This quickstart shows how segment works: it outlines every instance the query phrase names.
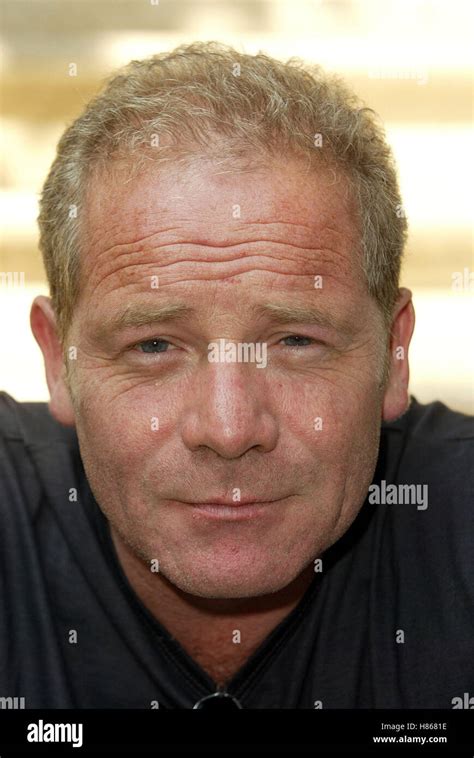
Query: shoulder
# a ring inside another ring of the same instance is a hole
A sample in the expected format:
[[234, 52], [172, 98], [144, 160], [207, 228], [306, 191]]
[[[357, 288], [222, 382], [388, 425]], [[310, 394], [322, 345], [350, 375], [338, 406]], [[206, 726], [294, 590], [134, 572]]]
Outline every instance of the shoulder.
[[419, 549], [422, 542], [431, 546], [438, 555], [444, 552], [448, 553], [453, 546], [460, 553], [464, 552], [466, 561], [471, 565], [474, 557], [474, 417], [452, 410], [440, 402], [420, 404], [413, 397], [408, 411], [400, 418], [389, 424], [383, 424], [381, 449], [384, 460], [381, 469], [382, 476], [386, 481], [385, 493], [388, 497], [390, 483], [394, 503], [401, 502], [403, 506], [390, 508], [392, 528], [400, 529], [404, 541], [410, 543], [409, 534], [413, 535]]
[[433, 442], [452, 441], [465, 441], [472, 444], [474, 440], [474, 417], [451, 409], [440, 401], [432, 402], [428, 404], [421, 404], [412, 395], [409, 407], [405, 414], [395, 421], [390, 423], [384, 422], [382, 426], [382, 431], [406, 434], [412, 439], [429, 439]]
[[[21, 528], [22, 514], [29, 514], [28, 518], [37, 517], [42, 503], [52, 496], [55, 484], [68, 469], [69, 462], [73, 457], [77, 457], [77, 436], [74, 428], [61, 425], [52, 417], [47, 402], [19, 402], [5, 392], [0, 392], [0, 518], [4, 527], [7, 522], [12, 529], [14, 521]], [[1, 537], [2, 541], [6, 531], [3, 527]]]
[[70, 427], [66, 427], [57, 422], [50, 413], [48, 403], [44, 402], [20, 402], [4, 391], [0, 391], [0, 438], [4, 444], [16, 442], [25, 447], [31, 447], [50, 443], [55, 441], [69, 443], [75, 443], [75, 430]]
[[455, 484], [459, 493], [472, 494], [472, 476], [474, 452], [474, 417], [452, 410], [439, 401], [426, 404], [419, 403], [412, 397], [410, 406], [405, 414], [394, 422], [382, 424], [382, 439], [396, 459], [397, 478], [403, 477], [416, 481], [432, 482], [445, 489]]

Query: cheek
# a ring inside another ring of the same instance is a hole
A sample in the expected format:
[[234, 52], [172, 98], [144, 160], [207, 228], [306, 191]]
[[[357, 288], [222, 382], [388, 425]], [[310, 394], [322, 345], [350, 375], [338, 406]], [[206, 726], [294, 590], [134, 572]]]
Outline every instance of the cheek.
[[109, 471], [114, 470], [116, 480], [124, 481], [132, 478], [133, 473], [143, 468], [155, 449], [162, 447], [174, 433], [179, 412], [177, 400], [183, 393], [159, 390], [150, 381], [125, 385], [121, 378], [98, 383], [82, 383], [83, 391], [76, 413], [76, 426], [83, 456], [98, 472], [99, 463]]
[[173, 458], [170, 454], [171, 446], [166, 445], [166, 439], [173, 435], [175, 426], [172, 410], [168, 398], [161, 393], [156, 398], [152, 388], [135, 387], [126, 391], [112, 392], [110, 384], [82, 398], [80, 413], [76, 425], [81, 455], [88, 480], [95, 497], [110, 520], [118, 523], [133, 506], [136, 520], [146, 519], [146, 502], [151, 498], [147, 490], [147, 481], [154, 477], [159, 484], [168, 471], [173, 471]]
[[371, 444], [369, 432], [379, 428], [382, 403], [382, 395], [371, 378], [365, 377], [363, 382], [359, 376], [357, 381], [351, 381], [351, 377], [338, 372], [332, 372], [294, 380], [290, 383], [278, 382], [278, 391], [274, 395], [275, 406], [279, 419], [288, 433], [295, 436], [306, 446], [311, 447], [322, 454], [326, 451], [335, 457], [333, 463], [337, 463], [345, 453], [355, 456], [357, 445]]
[[287, 461], [306, 460], [307, 474], [301, 473], [301, 480], [306, 483], [305, 491], [312, 501], [318, 501], [318, 515], [309, 509], [306, 514], [309, 519], [323, 520], [334, 527], [334, 535], [341, 534], [350, 525], [365, 497], [374, 473], [378, 452], [382, 397], [376, 393], [374, 383], [348, 382], [342, 387], [339, 382], [321, 381], [317, 383], [300, 384], [297, 392], [288, 390], [286, 394], [281, 390], [280, 396], [283, 400], [285, 435], [285, 457]]

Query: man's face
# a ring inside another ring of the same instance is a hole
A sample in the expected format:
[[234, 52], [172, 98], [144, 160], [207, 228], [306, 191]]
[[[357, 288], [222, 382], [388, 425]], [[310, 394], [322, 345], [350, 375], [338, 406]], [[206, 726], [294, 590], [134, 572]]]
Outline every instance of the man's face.
[[[207, 597], [249, 597], [281, 590], [348, 529], [364, 500], [376, 464], [383, 392], [379, 387], [383, 354], [381, 315], [365, 289], [357, 258], [358, 233], [344, 186], [330, 174], [305, 175], [295, 162], [263, 172], [218, 174], [215, 165], [201, 162], [180, 170], [157, 169], [127, 185], [94, 186], [89, 207], [81, 294], [67, 342], [79, 351], [70, 368], [76, 426], [84, 465], [94, 495], [118, 534], [141, 558], [158, 559], [160, 572], [181, 590]], [[253, 362], [209, 362], [208, 344], [221, 339], [238, 343], [265, 343], [266, 367]], [[165, 321], [118, 327], [114, 323], [126, 310], [129, 324], [136, 309], [150, 311], [180, 303], [191, 312]], [[238, 500], [274, 501], [249, 514], [237, 507], [218, 515], [199, 510], [190, 503]], [[268, 304], [317, 310], [319, 319], [279, 318], [258, 308]]]

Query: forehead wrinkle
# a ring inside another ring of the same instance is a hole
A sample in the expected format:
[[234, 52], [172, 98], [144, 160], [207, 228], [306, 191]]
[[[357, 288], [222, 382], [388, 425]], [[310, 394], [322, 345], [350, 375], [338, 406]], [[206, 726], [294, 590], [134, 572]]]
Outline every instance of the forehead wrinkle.
[[[217, 246], [195, 242], [155, 244], [148, 249], [144, 246], [134, 250], [127, 249], [130, 245], [113, 247], [108, 250], [109, 255], [102, 265], [96, 266], [96, 275], [106, 268], [105, 278], [132, 267], [137, 269], [143, 266], [150, 266], [158, 268], [171, 267], [181, 264], [209, 264], [220, 265], [238, 263], [242, 261], [250, 262], [250, 260], [275, 262], [315, 266], [337, 262], [339, 266], [342, 262], [347, 268], [352, 262], [352, 258], [339, 250], [332, 248], [303, 247], [287, 242], [278, 242], [274, 240], [257, 239], [244, 242], [218, 246], [224, 248], [222, 256], [214, 252], [212, 258], [206, 257], [207, 247], [216, 250]], [[155, 253], [160, 253], [161, 259], [136, 261], [137, 256], [147, 254], [151, 256]], [[187, 247], [191, 247], [190, 254], [195, 255], [201, 253], [201, 257], [189, 257], [186, 253]], [[273, 254], [267, 253], [269, 243], [275, 247]], [[297, 252], [283, 255], [281, 248]], [[236, 248], [229, 257], [228, 248]], [[248, 252], [245, 247], [252, 245], [252, 252]], [[196, 246], [202, 246], [202, 250], [195, 250]], [[118, 247], [125, 247], [125, 249], [116, 251]], [[311, 268], [308, 273], [311, 274], [315, 269]], [[178, 254], [185, 257], [175, 258]], [[103, 256], [103, 252], [96, 260]], [[244, 247], [243, 251], [237, 250]]]
[[114, 266], [104, 277], [94, 283], [90, 298], [98, 288], [106, 288], [106, 292], [130, 288], [143, 287], [143, 283], [159, 272], [161, 288], [167, 285], [203, 282], [218, 282], [249, 274], [266, 274], [294, 278], [312, 278], [317, 272], [322, 272], [325, 279], [334, 277], [340, 281], [340, 276], [337, 272], [341, 266], [336, 265], [336, 271], [328, 269], [328, 262], [333, 267], [340, 262], [334, 255], [320, 255], [317, 260], [307, 257], [296, 260], [294, 256], [268, 256], [263, 254], [257, 255], [242, 255], [222, 260], [194, 259], [187, 257], [170, 262], [166, 261], [155, 261], [131, 262], [126, 268]]
[[[173, 233], [170, 242], [189, 242], [217, 247], [235, 244], [231, 237], [246, 237], [243, 242], [249, 242], [248, 235], [257, 237], [261, 228], [266, 228], [264, 241], [279, 241], [283, 228], [288, 227], [290, 238], [301, 240], [300, 246], [309, 249], [316, 242], [323, 247], [326, 237], [340, 236], [351, 238], [357, 234], [348, 218], [341, 228], [334, 227], [334, 219], [331, 214], [312, 213], [299, 220], [291, 218], [278, 218], [269, 219], [250, 217], [246, 214], [244, 218], [234, 219], [227, 214], [220, 222], [215, 212], [203, 215], [202, 211], [193, 218], [189, 214], [185, 216], [177, 215], [175, 209], [152, 209], [143, 205], [136, 208], [117, 208], [106, 214], [105, 218], [95, 217], [89, 229], [93, 231], [89, 237], [87, 247], [96, 248], [104, 236], [120, 238], [121, 233], [129, 234], [130, 229], [139, 228], [136, 238], [123, 242], [117, 241], [115, 246], [144, 243], [161, 234]], [[156, 230], [156, 223], [163, 223], [163, 228]], [[209, 224], [210, 219], [214, 228], [214, 234]], [[275, 235], [271, 233], [275, 227]], [[312, 245], [306, 245], [311, 241]]]
[[[109, 193], [99, 174], [96, 178], [95, 190], [90, 198], [90, 209], [89, 214], [92, 225], [101, 234], [105, 221], [114, 231], [121, 223], [126, 231], [141, 226], [146, 229], [150, 224], [161, 223], [166, 227], [171, 221], [174, 229], [191, 230], [192, 236], [201, 228], [209, 235], [209, 220], [214, 228], [218, 225], [233, 232], [246, 234], [249, 228], [265, 226], [286, 225], [291, 228], [293, 237], [300, 227], [303, 237], [308, 232], [319, 237], [325, 228], [331, 233], [354, 232], [351, 208], [344, 193], [337, 192], [332, 180], [329, 186], [329, 204], [325, 193], [325, 172], [317, 175], [318, 181], [308, 194], [308, 175], [297, 172], [295, 179], [286, 161], [284, 165], [274, 165], [274, 171], [262, 176], [264, 192], [246, 183], [244, 187], [224, 184], [221, 192], [207, 192], [203, 199], [201, 192], [189, 192], [197, 182], [196, 190], [202, 186], [207, 189], [208, 166], [196, 173], [191, 165], [176, 171], [164, 169], [157, 171], [152, 167], [125, 189], [115, 182], [115, 193]], [[235, 220], [228, 211], [226, 199], [240, 202], [243, 209], [243, 218]], [[342, 221], [343, 232], [334, 229], [334, 222], [338, 227]], [[183, 199], [183, 203], [170, 202], [170, 198]], [[220, 208], [222, 212], [220, 221], [216, 211]], [[295, 215], [301, 217], [301, 222], [295, 220]], [[310, 199], [314, 188], [315, 200]], [[335, 202], [338, 212], [333, 211]], [[277, 215], [276, 219], [267, 218]], [[293, 192], [288, 196], [289, 188]]]
[[[106, 249], [94, 254], [92, 249], [87, 257], [89, 278], [93, 284], [93, 292], [111, 277], [122, 275], [122, 282], [130, 281], [133, 276], [133, 269], [148, 265], [157, 269], [181, 265], [205, 263], [227, 264], [244, 259], [259, 259], [265, 266], [265, 259], [283, 266], [286, 260], [291, 265], [298, 264], [305, 269], [309, 267], [308, 274], [317, 273], [321, 264], [348, 270], [354, 262], [354, 254], [350, 254], [350, 234], [327, 223], [319, 227], [317, 223], [311, 226], [289, 221], [254, 220], [230, 225], [224, 238], [221, 230], [210, 237], [208, 228], [203, 236], [196, 237], [196, 224], [192, 221], [187, 223], [188, 227], [169, 225], [156, 231], [156, 218], [146, 235], [142, 233], [128, 241], [119, 241], [124, 232], [129, 236], [129, 228], [117, 230], [120, 222], [113, 224], [115, 240], [110, 240]], [[279, 238], [286, 223], [292, 232], [284, 242]], [[259, 227], [264, 227], [266, 236], [249, 239], [249, 234], [253, 237], [259, 231]], [[264, 255], [269, 245], [273, 245], [273, 255]], [[206, 259], [207, 250], [213, 250], [213, 260]], [[306, 243], [310, 235], [312, 246], [305, 246], [294, 241]], [[136, 258], [148, 254], [151, 259], [141, 261]], [[281, 255], [281, 248], [291, 251], [289, 255]], [[188, 246], [193, 257], [185, 256]], [[101, 237], [108, 235], [108, 231], [101, 230]], [[250, 255], [244, 246], [252, 246]], [[336, 237], [341, 244], [333, 245]], [[166, 240], [156, 239], [163, 234]], [[132, 228], [136, 217], [132, 214]], [[235, 249], [229, 258], [230, 248]], [[240, 248], [244, 248], [241, 254], [237, 255]], [[145, 213], [145, 209], [139, 209], [139, 213]], [[241, 242], [237, 237], [246, 237]], [[201, 250], [196, 250], [196, 246], [202, 246]], [[262, 248], [262, 253], [254, 254]], [[121, 224], [125, 223], [122, 215]], [[323, 245], [326, 240], [330, 245]], [[222, 248], [220, 255], [217, 248]], [[229, 241], [230, 235], [235, 238]]]
[[[109, 270], [102, 276], [89, 277], [90, 287], [88, 299], [93, 298], [97, 290], [105, 288], [107, 294], [122, 289], [124, 297], [127, 289], [135, 290], [137, 286], [143, 287], [143, 283], [163, 269], [169, 269], [160, 275], [160, 288], [167, 285], [191, 284], [199, 282], [216, 282], [247, 274], [263, 272], [277, 276], [296, 278], [311, 278], [317, 273], [322, 273], [325, 280], [335, 278], [341, 282], [341, 274], [351, 266], [345, 256], [337, 251], [319, 250], [310, 249], [310, 255], [300, 255], [298, 260], [294, 255], [286, 256], [269, 256], [262, 253], [250, 255], [243, 254], [224, 259], [194, 258], [185, 257], [170, 262], [165, 260], [152, 260], [136, 261], [136, 253], [128, 253], [129, 261], [125, 266], [112, 255], [109, 264]], [[195, 264], [203, 264], [203, 270], [197, 269]], [[351, 287], [355, 282], [347, 282]], [[105, 298], [103, 293], [99, 299]]]

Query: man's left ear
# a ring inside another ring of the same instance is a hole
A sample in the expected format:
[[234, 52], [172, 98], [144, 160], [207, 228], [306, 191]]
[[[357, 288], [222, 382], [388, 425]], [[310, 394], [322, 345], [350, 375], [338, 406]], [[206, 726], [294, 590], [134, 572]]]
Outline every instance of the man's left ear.
[[415, 316], [411, 291], [405, 288], [400, 288], [398, 298], [395, 306], [391, 330], [389, 350], [389, 377], [386, 385], [383, 403], [382, 416], [384, 421], [392, 421], [399, 417], [407, 410], [409, 403], [409, 393], [408, 389], [409, 379], [409, 372], [408, 351], [415, 324]]

